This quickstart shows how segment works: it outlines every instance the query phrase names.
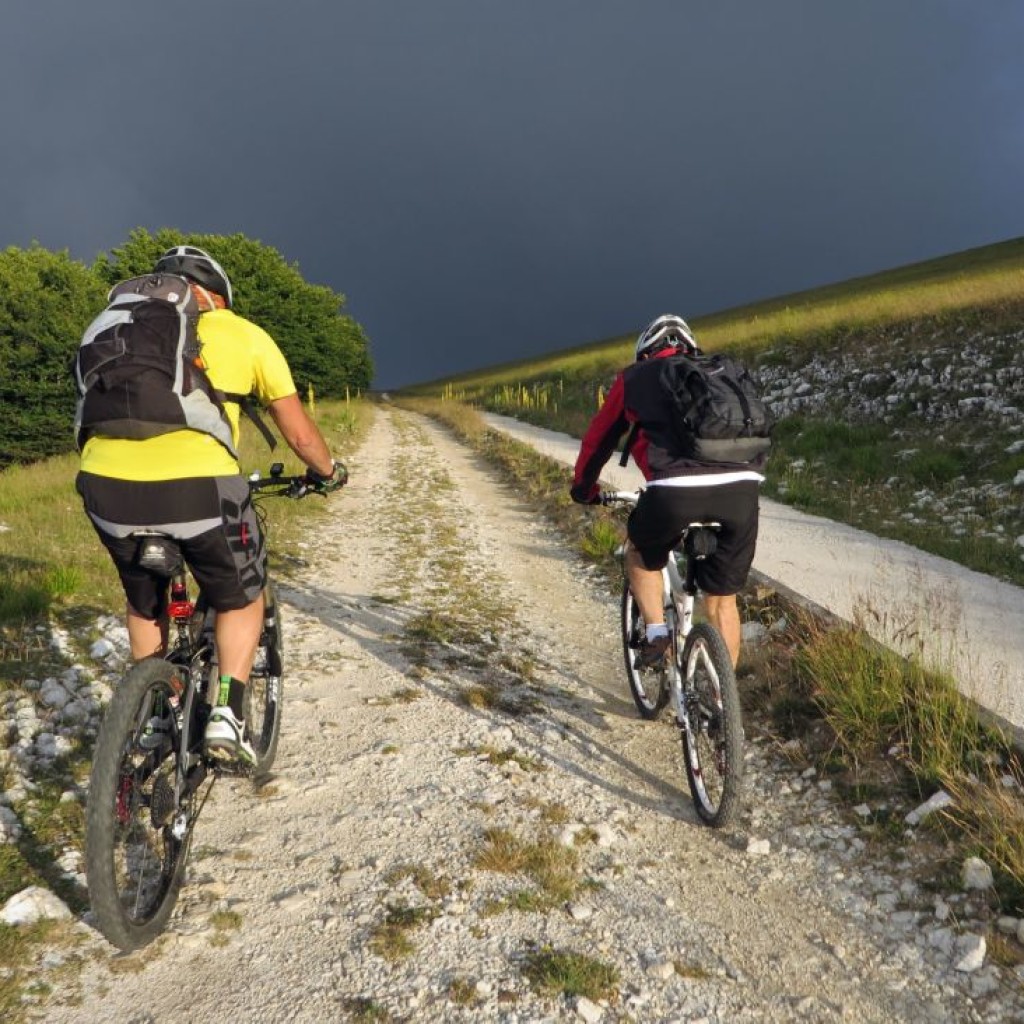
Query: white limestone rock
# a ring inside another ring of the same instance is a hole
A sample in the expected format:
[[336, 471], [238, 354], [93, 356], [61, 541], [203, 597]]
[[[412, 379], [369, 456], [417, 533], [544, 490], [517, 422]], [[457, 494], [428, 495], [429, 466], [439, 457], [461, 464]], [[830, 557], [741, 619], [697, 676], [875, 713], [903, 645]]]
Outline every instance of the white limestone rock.
[[31, 924], [43, 919], [69, 919], [73, 916], [65, 903], [49, 890], [38, 886], [31, 886], [10, 897], [0, 912], [0, 920], [9, 925]]

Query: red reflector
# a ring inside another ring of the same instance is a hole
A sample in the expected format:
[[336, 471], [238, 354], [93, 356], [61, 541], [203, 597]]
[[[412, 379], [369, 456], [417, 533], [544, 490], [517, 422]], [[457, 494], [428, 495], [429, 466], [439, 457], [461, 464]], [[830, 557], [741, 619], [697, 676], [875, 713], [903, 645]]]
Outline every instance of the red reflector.
[[176, 620], [187, 620], [191, 618], [194, 612], [194, 604], [190, 601], [171, 601], [168, 606], [168, 613], [170, 617]]
[[240, 523], [240, 537], [243, 547], [248, 547], [250, 542], [250, 536], [248, 524], [245, 522]]

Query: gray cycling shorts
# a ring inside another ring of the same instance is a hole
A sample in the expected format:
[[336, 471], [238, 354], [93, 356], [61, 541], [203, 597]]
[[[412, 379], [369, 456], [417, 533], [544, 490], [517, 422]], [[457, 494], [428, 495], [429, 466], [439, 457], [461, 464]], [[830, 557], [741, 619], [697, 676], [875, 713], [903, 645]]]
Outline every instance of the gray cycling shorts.
[[112, 557], [130, 606], [141, 616], [156, 620], [166, 611], [167, 582], [137, 565], [138, 540], [130, 534], [141, 529], [167, 534], [176, 540], [191, 571], [211, 607], [220, 612], [244, 608], [258, 598], [266, 582], [266, 549], [246, 479], [240, 476], [210, 477], [148, 482], [126, 481], [80, 472], [75, 482], [93, 526]]

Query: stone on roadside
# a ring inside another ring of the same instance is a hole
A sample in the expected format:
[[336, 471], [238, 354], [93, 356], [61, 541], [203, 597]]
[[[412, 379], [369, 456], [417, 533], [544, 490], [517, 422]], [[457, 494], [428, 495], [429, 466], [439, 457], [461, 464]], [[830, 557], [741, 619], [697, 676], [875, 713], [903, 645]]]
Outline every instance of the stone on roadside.
[[764, 856], [770, 854], [771, 845], [770, 840], [749, 838], [746, 849], [747, 854], [751, 856]]
[[963, 863], [962, 874], [962, 887], [966, 890], [982, 890], [990, 888], [993, 883], [993, 872], [989, 865], [979, 857], [970, 857]]
[[14, 842], [21, 836], [22, 828], [19, 817], [14, 810], [6, 806], [0, 806], [0, 843], [10, 842]]
[[668, 981], [677, 972], [674, 963], [669, 960], [653, 961], [647, 966], [646, 971], [647, 975], [655, 979], [663, 981]]
[[48, 678], [40, 686], [39, 697], [43, 704], [51, 708], [62, 709], [72, 698], [68, 692], [56, 679]]
[[72, 915], [67, 905], [49, 890], [38, 886], [30, 886], [9, 898], [0, 912], [0, 920], [9, 925], [31, 924], [43, 919], [70, 919]]
[[768, 635], [768, 629], [759, 621], [754, 620], [743, 622], [741, 628], [741, 640], [744, 645], [756, 646], [766, 642]]
[[957, 958], [954, 964], [954, 969], [964, 973], [971, 973], [981, 968], [984, 962], [987, 947], [984, 935], [966, 934], [957, 939], [955, 946], [955, 954]]
[[939, 790], [923, 803], [906, 815], [904, 820], [908, 825], [915, 826], [931, 813], [949, 806], [954, 802], [952, 796], [944, 790]]
[[96, 660], [104, 659], [115, 651], [114, 645], [107, 639], [101, 638], [94, 643], [90, 649], [90, 657]]
[[582, 996], [577, 1000], [576, 1007], [577, 1016], [588, 1024], [596, 1024], [603, 1016], [604, 1011], [601, 1007], [586, 997]]

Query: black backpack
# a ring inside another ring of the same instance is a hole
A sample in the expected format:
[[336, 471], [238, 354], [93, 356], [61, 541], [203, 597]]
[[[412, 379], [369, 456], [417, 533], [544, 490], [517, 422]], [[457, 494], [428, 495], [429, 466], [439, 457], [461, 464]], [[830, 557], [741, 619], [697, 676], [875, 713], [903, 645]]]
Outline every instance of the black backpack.
[[[674, 354], [654, 361], [648, 372], [653, 372], [656, 364], [658, 388], [667, 429], [658, 432], [674, 454], [704, 462], [741, 464], [750, 462], [770, 449], [774, 417], [762, 399], [758, 385], [745, 367], [731, 357], [719, 354], [693, 355]], [[632, 436], [623, 453], [623, 466], [628, 455]]]
[[193, 429], [212, 435], [237, 458], [230, 424], [222, 403], [235, 400], [256, 423], [273, 448], [276, 443], [266, 426], [256, 418], [250, 397], [217, 391], [204, 370], [197, 328], [200, 310], [186, 278], [162, 273], [130, 279], [113, 286], [107, 308], [95, 318], [83, 334], [73, 367], [79, 395], [75, 421], [76, 441], [80, 450], [91, 436], [131, 439], [143, 439], [182, 429]]

